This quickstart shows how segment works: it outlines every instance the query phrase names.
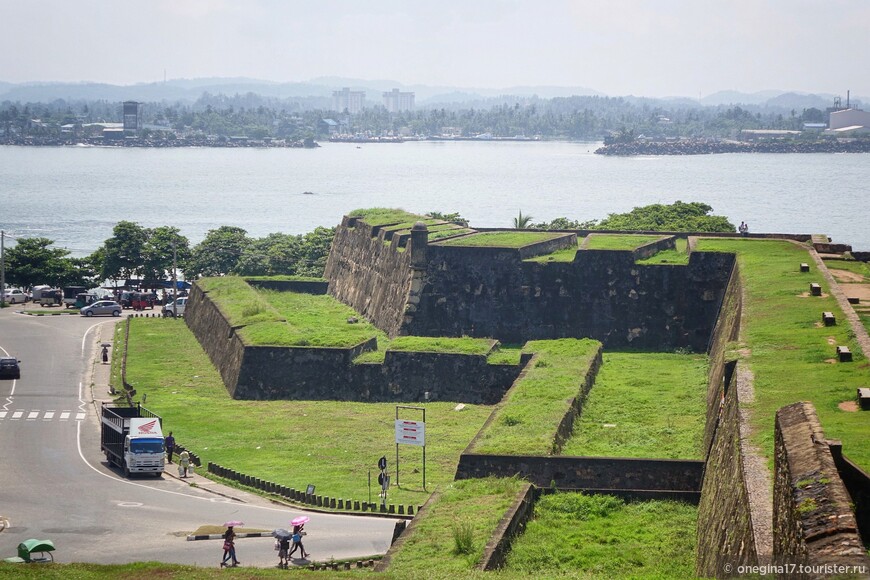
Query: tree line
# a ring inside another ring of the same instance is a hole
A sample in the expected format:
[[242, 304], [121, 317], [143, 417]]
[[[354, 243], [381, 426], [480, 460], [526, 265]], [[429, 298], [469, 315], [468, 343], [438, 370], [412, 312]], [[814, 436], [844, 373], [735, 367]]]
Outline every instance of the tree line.
[[[328, 118], [340, 121], [342, 132], [377, 135], [405, 132], [416, 135], [441, 135], [447, 128], [460, 130], [464, 137], [487, 133], [497, 137], [521, 136], [588, 141], [602, 140], [618, 133], [660, 138], [677, 137], [736, 137], [742, 129], [802, 129], [804, 122], [825, 122], [827, 114], [814, 106], [800, 110], [761, 106], [702, 106], [693, 101], [591, 96], [577, 96], [546, 99], [535, 97], [504, 97], [479, 101], [472, 105], [449, 104], [390, 114], [382, 105], [370, 106], [353, 115], [319, 106], [319, 101], [303, 107], [297, 100], [263, 97], [252, 94], [229, 96], [204, 93], [195, 103], [144, 103], [141, 120], [152, 127], [142, 130], [141, 136], [152, 139], [215, 136], [222, 138], [244, 136], [253, 139], [276, 138], [296, 141], [328, 137], [330, 128], [321, 121]], [[62, 125], [84, 126], [98, 122], [120, 122], [122, 104], [103, 101], [67, 101], [59, 99], [50, 103], [21, 103], [6, 101], [0, 103], [0, 134], [7, 138], [14, 136], [48, 137], [60, 134]]]
[[114, 226], [111, 236], [96, 251], [84, 258], [72, 258], [68, 250], [54, 246], [54, 240], [42, 237], [19, 239], [17, 244], [6, 250], [6, 278], [9, 285], [29, 288], [40, 283], [60, 287], [74, 285], [96, 286], [108, 279], [118, 286], [130, 279], [139, 279], [145, 282], [169, 280], [174, 266], [179, 277], [191, 280], [204, 276], [238, 275], [253, 276], [292, 275], [322, 277], [335, 228], [319, 227], [309, 233], [297, 235], [274, 233], [261, 238], [251, 238], [242, 227], [223, 226], [209, 231], [200, 243], [193, 245], [176, 227], [166, 226], [147, 228], [130, 221], [122, 221]]

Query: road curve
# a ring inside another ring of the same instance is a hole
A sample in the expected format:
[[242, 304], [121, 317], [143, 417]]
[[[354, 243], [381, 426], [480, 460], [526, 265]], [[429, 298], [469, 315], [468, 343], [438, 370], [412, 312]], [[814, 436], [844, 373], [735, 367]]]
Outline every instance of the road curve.
[[[7, 526], [0, 533], [0, 557], [15, 555], [17, 543], [29, 538], [52, 539], [57, 547], [54, 558], [60, 562], [122, 563], [146, 560], [217, 567], [222, 551], [220, 541], [186, 541], [186, 536], [200, 526], [235, 519], [243, 520], [248, 528], [267, 530], [286, 526], [301, 510], [289, 509], [235, 489], [223, 488], [227, 498], [204, 489], [221, 489], [216, 485], [192, 487], [174, 477], [124, 479], [119, 472], [108, 467], [99, 449], [99, 421], [93, 406], [89, 380], [99, 326], [116, 322], [110, 318], [103, 322], [74, 316], [37, 317], [22, 315], [10, 308], [0, 311], [0, 352], [21, 359], [22, 373], [20, 381], [0, 380], [0, 521]], [[389, 519], [311, 513], [305, 545], [314, 560], [363, 557], [387, 551], [395, 522]], [[270, 538], [244, 538], [237, 541], [238, 556], [244, 566], [269, 567], [278, 563]]]

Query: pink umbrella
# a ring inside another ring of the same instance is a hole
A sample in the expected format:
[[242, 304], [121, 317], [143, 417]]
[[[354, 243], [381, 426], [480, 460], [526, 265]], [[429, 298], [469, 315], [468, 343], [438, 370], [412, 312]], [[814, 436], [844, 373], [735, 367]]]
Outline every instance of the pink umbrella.
[[224, 527], [232, 527], [243, 526], [245, 522], [235, 520], [231, 520], [224, 523]]
[[295, 518], [291, 521], [291, 525], [294, 526], [302, 525], [308, 522], [311, 519], [307, 516], [300, 516]]

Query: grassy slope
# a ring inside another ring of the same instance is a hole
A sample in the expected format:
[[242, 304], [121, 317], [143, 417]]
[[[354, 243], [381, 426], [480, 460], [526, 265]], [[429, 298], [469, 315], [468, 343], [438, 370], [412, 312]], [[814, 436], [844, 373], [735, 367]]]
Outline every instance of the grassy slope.
[[[754, 437], [768, 457], [772, 457], [775, 412], [780, 407], [798, 401], [812, 401], [815, 406], [827, 438], [843, 440], [844, 453], [866, 470], [870, 470], [870, 423], [861, 412], [844, 412], [836, 406], [842, 401], [855, 400], [856, 388], [867, 385], [867, 363], [854, 341], [851, 329], [841, 321], [836, 327], [822, 327], [819, 322], [822, 311], [833, 311], [838, 321], [846, 320], [833, 297], [807, 297], [810, 282], [820, 282], [824, 293], [829, 294], [828, 285], [811, 264], [811, 273], [799, 273], [799, 263], [812, 261], [804, 248], [786, 241], [703, 239], [698, 244], [698, 250], [736, 252], [746, 290], [745, 325], [741, 331], [741, 341], [751, 353], [746, 359], [755, 376], [756, 401], [753, 406]], [[855, 360], [851, 363], [833, 363], [836, 345], [850, 345]]]
[[582, 382], [600, 347], [600, 342], [587, 339], [560, 339], [547, 341], [531, 341], [526, 344], [524, 351], [538, 353], [538, 358], [527, 366], [524, 377], [520, 378], [499, 406], [486, 430], [477, 441], [473, 451], [479, 453], [549, 455], [553, 450], [553, 437], [560, 422], [567, 411], [571, 400], [579, 393]]
[[500, 231], [496, 232], [482, 232], [474, 235], [438, 243], [442, 245], [478, 247], [504, 247], [517, 248], [563, 235], [562, 233], [543, 232], [521, 231]]
[[593, 234], [588, 239], [588, 244], [586, 249], [599, 250], [603, 249], [610, 250], [632, 250], [644, 244], [658, 240], [661, 236], [623, 234], [618, 235], [614, 234]]
[[403, 351], [429, 352], [459, 354], [484, 355], [490, 351], [491, 339], [485, 339], [465, 337], [458, 338], [438, 337], [401, 336], [394, 339], [390, 342], [389, 350]]
[[676, 238], [676, 248], [671, 250], [663, 250], [644, 260], [637, 260], [638, 264], [646, 265], [669, 264], [687, 265], [689, 260], [689, 255], [687, 252], [687, 240], [684, 238]]
[[366, 209], [359, 209], [351, 211], [346, 215], [360, 217], [368, 224], [373, 226], [406, 222], [412, 224], [419, 220], [424, 220], [423, 216], [411, 213], [401, 209], [385, 208], [370, 208]]
[[[239, 401], [230, 398], [213, 366], [183, 322], [169, 319], [134, 319], [132, 323], [127, 377], [140, 396], [148, 394], [148, 407], [164, 417], [165, 430], [173, 430], [179, 443], [192, 449], [205, 461], [211, 461], [274, 482], [299, 489], [312, 482], [320, 494], [336, 497], [368, 500], [367, 476], [370, 469], [376, 472], [377, 459], [386, 453], [392, 466], [395, 456], [394, 433], [395, 405], [390, 403], [363, 403], [320, 401]], [[427, 487], [431, 489], [452, 480], [460, 453], [480, 428], [491, 411], [491, 406], [466, 405], [462, 411], [455, 411], [453, 402], [427, 403]], [[422, 468], [421, 449], [401, 446], [403, 489], [391, 488], [389, 500], [396, 503], [420, 504], [429, 496], [421, 488], [421, 476], [411, 472]]]
[[535, 517], [527, 526], [526, 532], [514, 544], [507, 561], [506, 572], [513, 577], [525, 575], [534, 578], [567, 577], [622, 578], [694, 578], [697, 507], [682, 503], [666, 501], [625, 502], [612, 496], [586, 496], [575, 493], [560, 493], [543, 496], [535, 506]]
[[580, 417], [575, 421], [574, 434], [561, 451], [563, 455], [576, 455], [653, 458], [701, 459], [705, 415], [706, 371], [706, 357], [702, 355], [687, 355], [664, 353], [605, 352], [603, 356], [604, 363], [591, 390]]
[[[386, 335], [360, 316], [356, 311], [328, 295], [318, 295], [264, 290], [259, 292], [266, 302], [288, 322], [284, 323], [264, 323], [245, 328], [241, 333], [242, 338], [252, 344], [341, 347], [353, 346], [375, 336], [384, 341]], [[347, 322], [350, 317], [358, 318], [358, 322], [352, 324]]]
[[[429, 516], [419, 521], [391, 562], [388, 571], [390, 575], [399, 578], [464, 578], [481, 559], [484, 547], [507, 509], [514, 500], [523, 483], [516, 479], [487, 478], [456, 481], [445, 487], [440, 496], [431, 505]], [[453, 532], [454, 526], [465, 522], [473, 528], [473, 549], [467, 554], [456, 554]]]

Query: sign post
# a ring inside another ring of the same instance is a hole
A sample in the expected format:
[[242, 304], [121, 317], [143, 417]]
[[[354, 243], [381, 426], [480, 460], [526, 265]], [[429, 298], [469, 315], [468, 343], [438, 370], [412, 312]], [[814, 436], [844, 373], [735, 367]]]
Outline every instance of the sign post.
[[[396, 451], [396, 483], [398, 487], [400, 481], [399, 470], [400, 466], [399, 457], [399, 444], [405, 444], [420, 446], [423, 448], [423, 489], [426, 490], [426, 454], [425, 431], [426, 411], [424, 407], [419, 407], [396, 405], [395, 431]], [[404, 420], [399, 418], [399, 409], [406, 409], [420, 411], [422, 412], [422, 421]]]

